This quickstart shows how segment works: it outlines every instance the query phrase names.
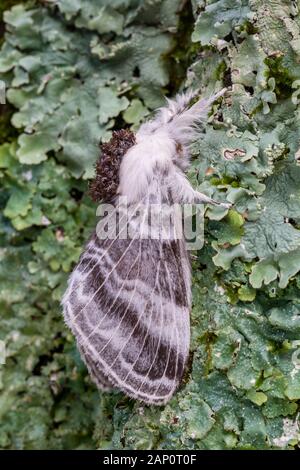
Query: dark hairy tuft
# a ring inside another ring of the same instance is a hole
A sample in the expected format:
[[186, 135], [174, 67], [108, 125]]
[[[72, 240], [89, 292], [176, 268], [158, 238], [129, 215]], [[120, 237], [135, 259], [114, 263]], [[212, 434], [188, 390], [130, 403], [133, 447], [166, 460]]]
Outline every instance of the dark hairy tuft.
[[96, 173], [95, 177], [91, 182], [89, 186], [89, 194], [95, 202], [104, 201], [109, 201], [116, 195], [119, 184], [119, 172], [122, 158], [125, 154], [135, 143], [135, 134], [129, 130], [117, 130], [119, 131], [114, 131], [111, 140], [107, 143], [103, 143], [101, 146], [101, 155], [96, 164]]

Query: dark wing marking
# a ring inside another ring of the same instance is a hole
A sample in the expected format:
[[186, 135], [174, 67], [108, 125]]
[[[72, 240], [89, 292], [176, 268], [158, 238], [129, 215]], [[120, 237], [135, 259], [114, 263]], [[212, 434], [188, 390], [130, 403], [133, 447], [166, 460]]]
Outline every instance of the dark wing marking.
[[141, 400], [147, 403], [160, 404], [167, 402], [174, 393], [181, 380], [188, 354], [190, 329], [189, 324], [190, 292], [189, 263], [183, 242], [179, 240], [127, 239], [99, 240], [95, 234], [89, 243], [70, 279], [68, 288], [63, 301], [65, 319], [75, 335], [81, 352], [93, 379], [100, 388], [108, 389], [111, 385], [119, 388], [130, 396]]

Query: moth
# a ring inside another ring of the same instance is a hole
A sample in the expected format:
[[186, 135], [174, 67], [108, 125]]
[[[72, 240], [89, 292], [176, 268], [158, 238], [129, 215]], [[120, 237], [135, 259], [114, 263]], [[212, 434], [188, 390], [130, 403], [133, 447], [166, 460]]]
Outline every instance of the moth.
[[[68, 281], [68, 287], [62, 301], [65, 321], [75, 335], [80, 352], [94, 382], [102, 391], [117, 387], [129, 396], [148, 404], [161, 405], [170, 400], [182, 380], [189, 352], [190, 335], [191, 283], [191, 267], [184, 239], [176, 236], [176, 227], [180, 226], [182, 220], [173, 220], [172, 230], [163, 237], [144, 237], [140, 234], [149, 222], [137, 218], [132, 210], [125, 226], [131, 229], [131, 237], [121, 237], [118, 231], [114, 237], [99, 237], [95, 229]], [[190, 146], [199, 132], [198, 123], [205, 120], [210, 106], [225, 90], [207, 99], [201, 99], [192, 105], [196, 92], [177, 95], [174, 100], [167, 100], [166, 106], [158, 110], [152, 120], [143, 124], [135, 134], [128, 130], [114, 131], [111, 141], [102, 145], [102, 155], [96, 166], [96, 175], [90, 187], [90, 193], [95, 201], [110, 202], [113, 206], [115, 214], [123, 214], [125, 208], [149, 207], [153, 204], [170, 207], [176, 203], [208, 203], [229, 208], [230, 204], [217, 202], [194, 189], [184, 174], [189, 165]], [[104, 215], [99, 224], [106, 224], [110, 215]]]

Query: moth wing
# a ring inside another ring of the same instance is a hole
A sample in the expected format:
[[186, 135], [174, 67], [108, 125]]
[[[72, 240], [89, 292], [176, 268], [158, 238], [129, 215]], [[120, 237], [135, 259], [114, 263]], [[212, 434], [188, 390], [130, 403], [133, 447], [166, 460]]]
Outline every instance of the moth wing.
[[93, 379], [100, 388], [105, 389], [114, 386], [122, 390], [130, 396], [150, 404], [164, 404], [172, 397], [182, 378], [189, 350], [190, 268], [185, 246], [181, 240], [128, 239], [100, 240], [95, 234], [90, 241], [77, 266], [70, 277], [68, 288], [63, 300], [65, 320], [75, 335], [81, 352]]
[[97, 364], [93, 359], [93, 358], [87, 349], [83, 347], [78, 343], [77, 344], [78, 348], [80, 352], [82, 358], [83, 358], [92, 379], [97, 386], [99, 388], [103, 390], [104, 391], [108, 391], [112, 389], [113, 388], [113, 384], [109, 381], [108, 377], [105, 376], [97, 366]]

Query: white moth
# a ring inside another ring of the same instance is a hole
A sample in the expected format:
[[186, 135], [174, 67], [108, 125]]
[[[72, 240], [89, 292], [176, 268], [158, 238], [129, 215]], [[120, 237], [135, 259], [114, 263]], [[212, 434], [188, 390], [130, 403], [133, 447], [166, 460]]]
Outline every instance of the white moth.
[[[93, 379], [100, 389], [119, 388], [128, 395], [149, 404], [162, 405], [171, 398], [181, 381], [189, 353], [190, 331], [191, 284], [190, 265], [184, 240], [171, 233], [169, 237], [151, 239], [141, 236], [141, 224], [144, 229], [148, 222], [137, 223], [137, 218], [131, 217], [126, 224], [131, 229], [132, 237], [99, 238], [95, 230], [71, 276], [62, 302], [66, 322], [76, 337], [78, 347]], [[153, 204], [170, 206], [176, 203], [201, 203], [220, 204], [193, 189], [183, 173], [189, 163], [189, 147], [197, 134], [196, 123], [205, 119], [210, 106], [215, 99], [223, 94], [224, 90], [207, 100], [203, 98], [194, 105], [188, 106], [196, 94], [190, 93], [178, 96], [157, 112], [153, 120], [142, 125], [135, 136], [129, 131], [117, 131], [110, 142], [104, 146], [104, 155], [97, 165], [97, 175], [92, 186], [93, 198], [112, 201], [116, 213], [121, 214], [121, 201], [125, 198], [127, 208], [135, 208], [142, 204], [147, 207]], [[174, 219], [174, 228], [178, 227], [183, 221]], [[107, 222], [107, 216], [101, 220], [100, 224]], [[221, 204], [228, 209], [230, 204]]]

